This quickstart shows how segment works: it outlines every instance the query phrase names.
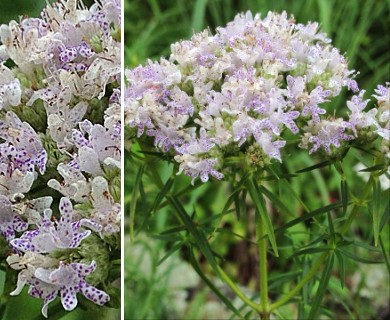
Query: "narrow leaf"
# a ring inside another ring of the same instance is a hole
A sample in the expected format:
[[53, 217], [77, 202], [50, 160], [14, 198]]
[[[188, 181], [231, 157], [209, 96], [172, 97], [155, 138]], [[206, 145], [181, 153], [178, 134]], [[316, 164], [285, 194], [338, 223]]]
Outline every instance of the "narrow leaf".
[[223, 216], [231, 213], [235, 211], [234, 209], [229, 209], [231, 210], [228, 210], [224, 213], [213, 214], [212, 216], [202, 219], [202, 225], [205, 225], [217, 220], [222, 219]]
[[381, 232], [386, 223], [390, 215], [390, 197], [388, 197], [387, 205], [381, 219], [380, 224], [379, 231]]
[[240, 219], [241, 214], [240, 209], [240, 200], [239, 193], [236, 193], [234, 197], [234, 203], [235, 211], [237, 219], [238, 222]]
[[228, 198], [223, 208], [222, 213], [223, 214], [225, 214], [233, 203], [234, 202], [235, 204], [237, 214], [238, 216], [238, 221], [239, 219], [239, 212], [238, 213], [239, 209], [239, 205], [235, 202], [238, 201], [238, 197], [241, 190], [242, 189], [236, 189]]
[[385, 262], [382, 260], [373, 260], [362, 258], [352, 253], [340, 248], [336, 249], [338, 250], [345, 256], [357, 262], [359, 262], [367, 264], [379, 264]]
[[331, 161], [327, 160], [322, 162], [321, 162], [312, 166], [310, 166], [308, 167], [297, 171], [297, 173], [302, 173], [311, 171], [328, 165], [331, 164]]
[[184, 226], [177, 226], [172, 228], [171, 228], [162, 232], [161, 231], [161, 235], [169, 235], [167, 234], [175, 233], [186, 230], [187, 228]]
[[244, 319], [240, 313], [233, 305], [230, 301], [230, 299], [225, 296], [207, 277], [202, 271], [196, 259], [192, 249], [190, 249], [190, 262], [194, 269], [197, 273], [208, 286], [231, 311], [241, 319]]
[[239, 201], [239, 207], [240, 212], [246, 212], [246, 203], [247, 191], [248, 190], [244, 189], [241, 194]]
[[287, 272], [280, 274], [278, 274], [274, 276], [270, 276], [268, 279], [270, 284], [268, 287], [269, 291], [270, 290], [277, 287], [282, 283], [286, 283], [289, 281], [295, 280], [296, 279], [301, 275], [301, 271], [293, 271], [291, 272]]
[[259, 186], [260, 191], [277, 207], [283, 212], [291, 216], [295, 216], [283, 202], [279, 200], [279, 197], [278, 197], [266, 188], [263, 186]]
[[284, 231], [300, 223], [312, 218], [342, 207], [342, 203], [341, 202], [337, 202], [315, 210], [311, 212], [306, 213], [301, 217], [295, 219], [285, 224], [281, 227], [277, 228], [274, 233], [279, 233]]
[[386, 167], [385, 164], [379, 164], [368, 168], [366, 168], [358, 171], [361, 172], [370, 172], [383, 170]]
[[151, 209], [151, 214], [155, 213], [158, 209], [162, 201], [168, 193], [173, 185], [174, 179], [171, 178], [170, 177], [164, 185], [163, 189], [158, 193]]
[[161, 235], [151, 235], [150, 237], [154, 239], [170, 242], [174, 242], [182, 240], [182, 237], [179, 235], [163, 235], [159, 234]]
[[173, 254], [183, 246], [184, 242], [179, 242], [170, 249], [164, 256], [164, 257], [159, 260], [156, 266], [159, 266], [161, 264]]
[[335, 254], [337, 259], [340, 271], [340, 283], [342, 288], [344, 288], [345, 280], [345, 270], [343, 257], [338, 250], [335, 250]]
[[334, 262], [334, 255], [330, 254], [328, 257], [325, 268], [324, 267], [320, 281], [319, 286], [317, 291], [308, 316], [309, 319], [318, 319], [317, 315], [320, 308], [323, 297], [327, 289], [328, 284], [331, 276]]
[[257, 242], [252, 240], [251, 239], [234, 232], [232, 230], [223, 228], [205, 228], [205, 230], [212, 232], [226, 233], [243, 240], [248, 243], [255, 245], [257, 245]]
[[179, 217], [182, 222], [187, 228], [190, 233], [194, 238], [199, 249], [205, 257], [215, 273], [219, 276], [219, 272], [218, 267], [211, 249], [203, 232], [197, 228], [181, 204], [175, 197], [167, 195], [166, 197], [177, 213]]
[[169, 178], [165, 184], [164, 185], [162, 189], [157, 195], [153, 204], [150, 210], [147, 211], [145, 218], [140, 229], [141, 230], [143, 230], [149, 219], [160, 207], [161, 203], [166, 195], [170, 190], [173, 184], [174, 180], [175, 179]]
[[328, 247], [318, 247], [316, 248], [311, 248], [300, 250], [294, 253], [290, 258], [292, 258], [303, 255], [310, 254], [318, 253], [323, 252], [324, 252], [332, 250]]
[[136, 207], [138, 191], [139, 191], [141, 181], [145, 165], [141, 165], [139, 169], [136, 178], [132, 194], [130, 206], [130, 217], [129, 221], [130, 225], [130, 238], [132, 242], [134, 238], [134, 224]]
[[312, 241], [303, 247], [304, 248], [308, 248], [312, 247], [316, 244], [322, 242], [327, 239], [328, 239], [328, 237], [325, 233], [324, 235], [322, 235]]
[[253, 310], [248, 311], [244, 316], [244, 319], [247, 320], [252, 320], [253, 318]]
[[390, 276], [390, 262], [388, 257], [387, 254], [386, 250], [383, 243], [382, 238], [383, 237], [379, 236], [379, 241], [382, 252], [383, 257], [384, 257], [387, 268], [389, 274]]
[[264, 224], [265, 229], [265, 233], [267, 234], [271, 244], [273, 250], [275, 255], [278, 256], [277, 244], [276, 243], [275, 235], [271, 220], [266, 208], [265, 202], [262, 194], [259, 189], [259, 188], [255, 179], [248, 179], [246, 185], [253, 202], [254, 202], [256, 209], [257, 209]]
[[[380, 253], [380, 249], [369, 244], [364, 242], [356, 241], [351, 241], [353, 242], [349, 242], [349, 244], [354, 244], [354, 246], [362, 248], [370, 251], [370, 253], [374, 253], [375, 252]], [[339, 243], [338, 246], [339, 248]]]

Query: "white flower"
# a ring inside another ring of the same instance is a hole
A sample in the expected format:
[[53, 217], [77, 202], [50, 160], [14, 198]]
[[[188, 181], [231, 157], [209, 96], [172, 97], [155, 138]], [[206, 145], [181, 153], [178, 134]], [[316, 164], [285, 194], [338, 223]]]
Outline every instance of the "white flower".
[[110, 193], [107, 181], [102, 177], [99, 176], [93, 179], [92, 183], [92, 187], [91, 200], [93, 207], [91, 214], [91, 218], [102, 226], [102, 230], [103, 234], [112, 234], [120, 231], [121, 210], [120, 203], [116, 203]]

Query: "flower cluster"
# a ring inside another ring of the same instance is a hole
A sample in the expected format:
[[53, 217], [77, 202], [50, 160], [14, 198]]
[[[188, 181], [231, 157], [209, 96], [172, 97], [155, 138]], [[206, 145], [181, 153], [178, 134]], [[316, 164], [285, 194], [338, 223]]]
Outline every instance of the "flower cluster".
[[65, 311], [76, 308], [78, 291], [95, 304], [102, 305], [110, 300], [109, 294], [95, 287], [109, 288], [113, 279], [108, 278], [111, 266], [110, 253], [120, 250], [120, 143], [121, 139], [120, 84], [120, 0], [99, 0], [88, 9], [80, 0], [61, 0], [43, 10], [40, 18], [21, 18], [20, 22], [13, 21], [0, 27], [0, 238], [9, 245], [0, 249], [0, 258], [7, 260], [9, 267], [19, 271], [16, 288], [10, 295], [18, 295], [26, 285], [30, 295], [43, 300], [42, 314], [47, 318], [48, 306], [59, 294]]
[[204, 182], [211, 176], [221, 180], [224, 176], [226, 159], [230, 157], [251, 159], [256, 158], [256, 165], [261, 167], [273, 161], [282, 161], [282, 150], [285, 145], [287, 132], [301, 138], [301, 148], [308, 148], [310, 153], [322, 152], [330, 156], [359, 136], [360, 132], [372, 129], [379, 136], [385, 126], [379, 127], [375, 109], [364, 113], [366, 101], [362, 100], [363, 90], [347, 104], [351, 111], [349, 120], [333, 118], [326, 105], [345, 88], [356, 93], [360, 90], [354, 78], [356, 73], [348, 68], [346, 59], [330, 42], [326, 35], [318, 32], [318, 23], [296, 24], [293, 18], [288, 18], [286, 13], [278, 14], [270, 12], [264, 19], [249, 13], [240, 14], [224, 28], [217, 28], [215, 36], [206, 30], [193, 36], [190, 41], [182, 41], [172, 45], [170, 57], [156, 62], [150, 61], [145, 65], [126, 71], [127, 87], [125, 91], [125, 123], [135, 129], [134, 135], [147, 143], [152, 136], [155, 147], [168, 154], [179, 164], [179, 172], [183, 171], [194, 180], [198, 177]]

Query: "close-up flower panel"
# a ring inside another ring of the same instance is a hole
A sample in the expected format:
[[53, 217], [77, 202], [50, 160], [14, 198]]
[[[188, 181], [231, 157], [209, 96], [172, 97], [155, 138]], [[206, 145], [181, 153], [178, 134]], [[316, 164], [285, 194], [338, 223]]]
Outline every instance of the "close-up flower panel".
[[[6, 319], [38, 317], [40, 311], [44, 317], [59, 317], [63, 311], [84, 310], [84, 316], [92, 316], [96, 306], [104, 306], [101, 315], [110, 319], [119, 317], [120, 293], [121, 207], [120, 203], [121, 137], [120, 77], [121, 73], [120, 40], [121, 3], [117, 0], [89, 1], [64, 0], [42, 6], [39, 18], [23, 16], [0, 26], [0, 223], [0, 259], [2, 286], [0, 317]], [[14, 305], [24, 300], [27, 305], [15, 314]], [[83, 313], [76, 313], [74, 317], [83, 317]]]

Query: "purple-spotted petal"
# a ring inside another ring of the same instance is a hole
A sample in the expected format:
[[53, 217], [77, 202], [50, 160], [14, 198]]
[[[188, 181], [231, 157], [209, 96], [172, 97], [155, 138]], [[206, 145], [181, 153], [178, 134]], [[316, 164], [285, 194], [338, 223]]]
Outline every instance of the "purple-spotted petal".
[[53, 291], [49, 293], [45, 296], [44, 303], [41, 310], [43, 316], [47, 318], [47, 312], [49, 303], [53, 301], [57, 296], [58, 292], [57, 291]]
[[74, 309], [77, 305], [77, 300], [75, 287], [71, 286], [66, 286], [60, 290], [61, 302], [65, 310], [70, 311]]
[[79, 263], [72, 263], [71, 266], [78, 274], [79, 276], [84, 278], [85, 277], [91, 273], [95, 271], [96, 267], [96, 262], [94, 261], [92, 261], [90, 265], [83, 264]]
[[84, 281], [80, 281], [80, 290], [86, 298], [90, 300], [99, 305], [103, 305], [109, 301], [110, 299], [109, 295], [103, 291], [100, 290], [90, 285]]

